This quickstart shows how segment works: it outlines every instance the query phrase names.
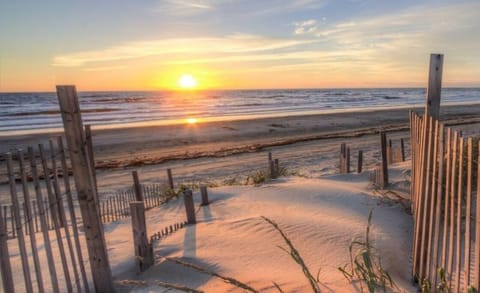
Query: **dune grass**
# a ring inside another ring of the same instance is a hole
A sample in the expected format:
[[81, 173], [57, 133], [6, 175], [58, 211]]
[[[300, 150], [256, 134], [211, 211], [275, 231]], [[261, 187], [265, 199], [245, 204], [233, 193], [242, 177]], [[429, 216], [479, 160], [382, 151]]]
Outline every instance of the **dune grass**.
[[382, 289], [385, 293], [387, 288], [398, 289], [390, 275], [381, 265], [381, 258], [376, 252], [370, 240], [370, 232], [373, 208], [369, 213], [365, 235], [365, 239], [361, 240], [354, 240], [350, 243], [349, 248], [350, 263], [338, 268], [342, 272], [346, 279], [352, 282], [359, 282], [363, 293], [365, 284], [369, 293], [374, 293], [376, 289]]

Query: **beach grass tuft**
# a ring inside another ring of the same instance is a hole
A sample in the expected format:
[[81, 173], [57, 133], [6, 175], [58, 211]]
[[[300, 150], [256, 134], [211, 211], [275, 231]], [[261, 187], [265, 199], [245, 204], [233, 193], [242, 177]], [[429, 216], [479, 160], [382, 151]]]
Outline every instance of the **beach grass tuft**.
[[[279, 227], [277, 223], [266, 217], [262, 216], [265, 221], [274, 227], [274, 229], [278, 231], [284, 240], [288, 247], [288, 249], [281, 247], [280, 248], [290, 255], [293, 260], [300, 266], [314, 293], [321, 292], [319, 284], [318, 273], [316, 279], [309, 270], [300, 254], [293, 244], [291, 240], [287, 237], [284, 231]], [[277, 284], [273, 283], [281, 293], [282, 292], [281, 288]]]
[[177, 264], [186, 267], [193, 269], [201, 273], [203, 273], [220, 279], [227, 283], [232, 285], [238, 288], [245, 290], [249, 292], [257, 293], [258, 291], [257, 290], [242, 282], [233, 278], [224, 276], [204, 268], [194, 264], [190, 263], [177, 259], [165, 257], [166, 260]]
[[368, 292], [374, 293], [377, 288], [381, 288], [385, 293], [387, 288], [397, 288], [389, 273], [382, 267], [380, 256], [375, 251], [375, 249], [370, 241], [370, 232], [373, 208], [369, 213], [365, 236], [365, 240], [354, 240], [350, 243], [349, 248], [350, 263], [338, 268], [342, 272], [346, 279], [352, 282], [359, 281], [363, 293], [363, 284], [367, 285]]

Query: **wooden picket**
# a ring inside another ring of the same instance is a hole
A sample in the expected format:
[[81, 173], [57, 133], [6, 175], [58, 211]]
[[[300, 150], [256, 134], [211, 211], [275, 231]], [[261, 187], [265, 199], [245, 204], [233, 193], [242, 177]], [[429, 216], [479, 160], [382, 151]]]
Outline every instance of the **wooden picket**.
[[[15, 151], [15, 157], [11, 154], [6, 154], [6, 159], [12, 205], [4, 205], [0, 209], [0, 235], [2, 260], [1, 264], [3, 285], [3, 289], [7, 292], [90, 292], [91, 275], [88, 275], [85, 269], [82, 249], [85, 247], [83, 234], [79, 229], [74, 211], [74, 207], [70, 184], [68, 180], [67, 163], [62, 147], [55, 148], [52, 140], [47, 151], [40, 145], [36, 152], [30, 146], [26, 155], [28, 159], [29, 165], [24, 162], [25, 153], [21, 150]], [[19, 248], [20, 253], [16, 256], [9, 255], [9, 246], [15, 249]], [[58, 170], [62, 170], [63, 184], [59, 179]], [[19, 261], [11, 262], [12, 257], [18, 257]], [[25, 282], [14, 282], [14, 280], [23, 278]], [[66, 197], [69, 209], [64, 209]], [[6, 223], [10, 222], [15, 224], [9, 228]], [[15, 179], [20, 177], [20, 187]], [[40, 166], [37, 158], [36, 154], [40, 155]], [[47, 269], [42, 265], [42, 260], [46, 260], [45, 265]], [[61, 166], [56, 166], [59, 161]], [[14, 165], [18, 162], [18, 168]], [[44, 197], [48, 194], [48, 200]], [[30, 177], [32, 182], [28, 181]]]
[[[411, 129], [412, 171], [411, 193], [414, 218], [413, 261], [413, 273], [415, 278], [424, 285], [426, 281], [434, 288], [441, 283], [448, 286], [451, 292], [465, 292], [470, 288], [478, 288], [478, 268], [480, 256], [480, 207], [479, 188], [480, 169], [478, 163], [479, 152], [478, 147], [479, 137], [461, 137], [458, 131], [447, 127], [431, 117], [427, 119], [412, 112], [410, 118]], [[445, 279], [440, 279], [439, 270], [445, 271]]]

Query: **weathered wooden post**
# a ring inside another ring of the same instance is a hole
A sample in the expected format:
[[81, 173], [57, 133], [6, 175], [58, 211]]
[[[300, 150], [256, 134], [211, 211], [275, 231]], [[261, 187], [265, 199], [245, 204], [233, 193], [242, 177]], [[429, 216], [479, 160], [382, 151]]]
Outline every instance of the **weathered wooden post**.
[[388, 173], [387, 144], [387, 140], [385, 131], [381, 131], [380, 133], [381, 147], [382, 163], [381, 170], [382, 181], [381, 179], [382, 184], [381, 188], [386, 188], [388, 185]]
[[393, 140], [389, 139], [388, 140], [387, 152], [388, 164], [392, 164], [394, 159], [393, 149], [392, 145], [392, 141]]
[[403, 163], [405, 160], [405, 151], [404, 140], [402, 137], [400, 141], [401, 151], [401, 157]]
[[431, 54], [430, 57], [429, 74], [428, 81], [427, 94], [427, 98], [425, 110], [425, 115], [430, 116], [437, 120], [439, 119], [440, 110], [441, 90], [442, 83], [443, 61], [443, 54]]
[[142, 187], [139, 179], [138, 172], [137, 170], [133, 170], [132, 173], [134, 184], [134, 189], [137, 202], [138, 201], [144, 201], [144, 197]]
[[346, 150], [346, 144], [344, 143], [342, 143], [340, 149], [340, 162], [339, 164], [340, 174], [344, 174], [345, 172], [345, 168]]
[[350, 173], [350, 165], [351, 161], [350, 160], [350, 147], [348, 147], [346, 148], [346, 152], [345, 156], [346, 156], [345, 162], [345, 166], [346, 172], [344, 173]]
[[57, 86], [57, 92], [64, 128], [67, 144], [70, 155], [77, 194], [78, 199], [83, 221], [91, 269], [96, 292], [115, 292], [105, 241], [103, 227], [100, 217], [98, 205], [98, 201], [87, 153], [80, 108], [77, 94], [75, 86]]
[[358, 152], [358, 158], [357, 173], [361, 173], [362, 172], [363, 162], [363, 152], [364, 151], [360, 150]]
[[187, 221], [188, 224], [196, 224], [196, 218], [193, 200], [193, 195], [192, 190], [188, 189], [183, 192], [185, 209], [186, 209]]
[[167, 172], [168, 181], [170, 189], [172, 189], [173, 191], [174, 187], [174, 183], [171, 169], [169, 168], [168, 167]]
[[276, 177], [274, 162], [273, 160], [269, 160], [268, 162], [268, 166], [271, 180], [272, 179], [275, 179]]
[[274, 159], [274, 163], [275, 171], [276, 176], [279, 176], [280, 169], [279, 166], [279, 159]]
[[91, 125], [85, 125], [85, 137], [86, 141], [87, 153], [89, 160], [90, 165], [93, 178], [95, 186], [95, 189], [98, 195], [98, 187], [96, 174], [95, 163], [93, 146], [93, 142], [91, 129]]
[[207, 187], [206, 185], [201, 185], [200, 188], [202, 201], [201, 206], [209, 205], [209, 201]]
[[138, 272], [142, 272], [148, 269], [154, 262], [152, 245], [148, 242], [146, 225], [145, 212], [145, 206], [143, 201], [135, 201], [130, 203], [130, 207], [132, 223], [133, 238], [134, 242], [135, 254], [135, 260], [137, 264]]
[[10, 260], [10, 256], [7, 243], [8, 239], [6, 228], [6, 224], [4, 221], [4, 215], [2, 215], [2, 209], [0, 209], [0, 270], [3, 288], [5, 292], [15, 292], [14, 287], [12, 271]]

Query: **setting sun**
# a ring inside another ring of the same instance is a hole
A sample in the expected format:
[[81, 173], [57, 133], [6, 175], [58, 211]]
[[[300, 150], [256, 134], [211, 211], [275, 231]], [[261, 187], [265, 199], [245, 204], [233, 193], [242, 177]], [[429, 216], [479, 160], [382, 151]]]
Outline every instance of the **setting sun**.
[[197, 119], [195, 118], [187, 118], [187, 120], [186, 120], [188, 124], [196, 124], [197, 123]]
[[181, 88], [188, 89], [194, 88], [198, 85], [197, 81], [192, 75], [188, 74], [183, 74], [178, 81], [178, 83]]

